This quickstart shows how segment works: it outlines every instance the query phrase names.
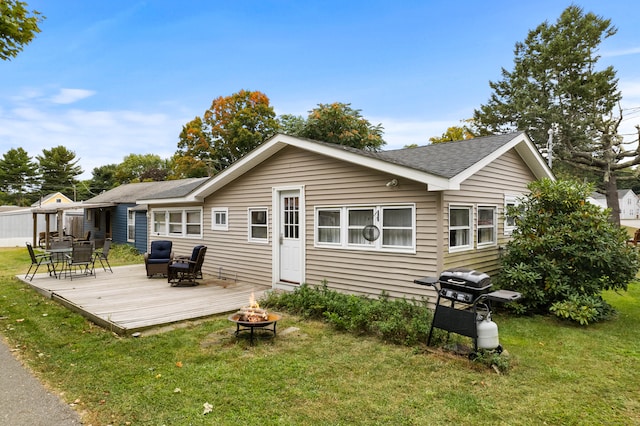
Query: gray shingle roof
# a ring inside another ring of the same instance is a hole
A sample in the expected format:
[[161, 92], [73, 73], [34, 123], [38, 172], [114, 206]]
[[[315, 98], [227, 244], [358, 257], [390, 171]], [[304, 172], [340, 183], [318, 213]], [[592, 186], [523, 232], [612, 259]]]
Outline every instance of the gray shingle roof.
[[511, 141], [523, 132], [500, 135], [495, 135], [459, 141], [439, 143], [415, 148], [408, 148], [375, 153], [376, 157], [386, 161], [412, 168], [442, 177], [451, 178], [475, 164], [481, 159], [493, 153], [501, 147]]
[[103, 193], [86, 201], [86, 203], [110, 202], [119, 203], [136, 203], [136, 200], [154, 198], [172, 198], [185, 196], [210, 178], [206, 177], [204, 178], [195, 178], [155, 182], [146, 182], [126, 184], [117, 187]]
[[494, 135], [459, 141], [438, 143], [414, 148], [407, 148], [385, 151], [368, 151], [320, 141], [307, 139], [312, 142], [370, 157], [446, 178], [451, 178], [475, 164], [483, 158], [492, 154], [501, 147], [525, 132], [521, 131], [502, 135]]

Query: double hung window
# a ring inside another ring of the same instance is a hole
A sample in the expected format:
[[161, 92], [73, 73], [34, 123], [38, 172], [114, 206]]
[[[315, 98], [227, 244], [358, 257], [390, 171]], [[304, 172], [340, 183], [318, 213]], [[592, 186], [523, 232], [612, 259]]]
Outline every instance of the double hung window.
[[516, 227], [516, 216], [510, 215], [508, 214], [509, 209], [517, 207], [519, 205], [518, 196], [507, 195], [505, 196], [504, 211], [504, 235], [511, 235], [513, 231]]
[[449, 251], [453, 252], [473, 249], [475, 247], [480, 248], [490, 246], [497, 244], [497, 209], [495, 206], [451, 205], [449, 208]]
[[492, 206], [478, 206], [477, 240], [478, 247], [483, 246], [492, 245], [496, 243], [497, 226], [495, 218], [496, 214], [496, 208]]
[[131, 209], [127, 209], [127, 241], [131, 242], [135, 241], [135, 211]]
[[268, 242], [268, 213], [267, 208], [251, 208], [248, 210], [249, 234], [249, 241], [263, 243]]
[[472, 248], [473, 246], [472, 231], [471, 227], [473, 222], [473, 210], [472, 206], [450, 206], [449, 211], [449, 245], [450, 251], [455, 251]]

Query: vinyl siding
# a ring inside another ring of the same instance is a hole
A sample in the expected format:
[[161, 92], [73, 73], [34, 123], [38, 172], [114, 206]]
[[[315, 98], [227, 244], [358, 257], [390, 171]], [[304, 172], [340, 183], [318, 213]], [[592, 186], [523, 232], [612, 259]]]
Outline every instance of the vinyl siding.
[[[497, 160], [463, 183], [460, 191], [428, 192], [425, 185], [400, 178], [397, 187], [385, 187], [388, 180], [398, 177], [291, 147], [287, 147], [208, 197], [203, 204], [203, 239], [173, 238], [175, 254], [190, 254], [194, 245], [203, 243], [209, 246], [202, 271], [215, 276], [221, 268], [226, 276], [237, 276], [239, 282], [273, 286], [273, 256], [272, 245], [277, 236], [272, 235], [274, 222], [272, 200], [274, 187], [303, 187], [304, 211], [301, 220], [305, 227], [304, 256], [304, 282], [315, 285], [326, 281], [329, 287], [339, 291], [377, 296], [383, 291], [393, 297], [421, 298], [428, 297], [432, 303], [435, 299], [433, 289], [413, 284], [414, 279], [426, 276], [435, 276], [444, 269], [455, 266], [465, 266], [491, 273], [497, 270], [498, 248], [504, 241], [503, 223], [504, 195], [524, 194], [528, 182], [534, 178], [514, 150]], [[394, 204], [415, 205], [416, 221], [416, 253], [402, 253], [319, 247], [315, 246], [314, 223], [316, 207], [373, 206]], [[450, 203], [496, 205], [498, 214], [498, 246], [458, 253], [448, 253], [448, 208]], [[248, 208], [265, 207], [268, 212], [268, 244], [248, 242]], [[211, 211], [212, 207], [227, 208], [228, 230], [211, 230]], [[150, 234], [150, 240], [167, 238]]]
[[[210, 263], [208, 272], [216, 273], [219, 267], [232, 274], [237, 274], [239, 281], [272, 285], [272, 254], [273, 230], [272, 187], [304, 186], [305, 206], [304, 219], [306, 237], [305, 246], [305, 281], [310, 284], [319, 284], [325, 279], [331, 288], [351, 293], [379, 295], [383, 290], [393, 297], [418, 297], [432, 295], [431, 291], [413, 283], [414, 278], [435, 274], [437, 245], [435, 234], [437, 194], [427, 193], [424, 185], [401, 180], [397, 188], [387, 188], [384, 184], [394, 177], [290, 147], [282, 151], [208, 198], [205, 203], [205, 239], [215, 257]], [[418, 232], [416, 236], [417, 254], [404, 254], [314, 247], [314, 215], [316, 206], [407, 204], [415, 203]], [[251, 207], [268, 207], [269, 245], [247, 242], [247, 210]], [[211, 231], [210, 220], [212, 207], [228, 208], [229, 231]]]
[[[504, 203], [506, 195], [519, 195], [528, 193], [527, 184], [535, 179], [535, 178], [515, 150], [511, 150], [481, 170], [461, 185], [460, 191], [444, 191], [443, 196], [443, 208], [442, 213], [445, 220], [443, 239], [446, 241], [443, 270], [455, 267], [468, 267], [494, 276], [499, 270], [500, 254], [509, 238], [504, 234]], [[448, 219], [449, 205], [473, 205], [474, 219], [477, 219], [477, 206], [497, 206], [497, 245], [487, 247], [477, 248], [477, 227], [473, 226], [474, 238], [474, 249], [459, 252], [449, 253], [448, 240], [449, 240]]]

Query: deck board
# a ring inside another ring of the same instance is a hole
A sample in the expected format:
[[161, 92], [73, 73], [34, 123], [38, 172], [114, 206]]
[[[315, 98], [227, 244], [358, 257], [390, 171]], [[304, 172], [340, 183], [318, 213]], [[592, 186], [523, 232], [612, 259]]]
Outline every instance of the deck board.
[[190, 287], [171, 287], [165, 278], [147, 278], [144, 265], [113, 267], [113, 274], [100, 268], [96, 268], [96, 276], [57, 279], [45, 273], [36, 275], [31, 282], [24, 280], [23, 276], [17, 276], [42, 294], [59, 302], [68, 308], [76, 311], [100, 325], [122, 334], [129, 334], [149, 328], [235, 311], [247, 305], [252, 294], [258, 299], [271, 287], [265, 285], [233, 282], [220, 280], [205, 276], [198, 286]]

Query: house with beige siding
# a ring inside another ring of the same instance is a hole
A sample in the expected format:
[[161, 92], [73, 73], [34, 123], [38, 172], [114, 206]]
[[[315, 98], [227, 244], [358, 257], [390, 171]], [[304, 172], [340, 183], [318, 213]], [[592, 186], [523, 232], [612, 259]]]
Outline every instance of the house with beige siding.
[[554, 177], [527, 134], [522, 132], [406, 149], [373, 152], [283, 135], [275, 136], [231, 166], [185, 195], [178, 197], [159, 196], [137, 201], [148, 206], [150, 240], [172, 240], [175, 254], [189, 254], [193, 246], [204, 243], [208, 248], [203, 270], [205, 274], [237, 276], [238, 281], [290, 290], [302, 283], [317, 284], [326, 281], [330, 288], [355, 294], [379, 295], [383, 291], [394, 297], [418, 297], [431, 295], [430, 289], [414, 284], [414, 279], [428, 275], [437, 276], [441, 271], [454, 267], [467, 267], [491, 274], [498, 272], [500, 254], [513, 228], [513, 222], [505, 214], [505, 208], [527, 192], [527, 184], [537, 179]]

